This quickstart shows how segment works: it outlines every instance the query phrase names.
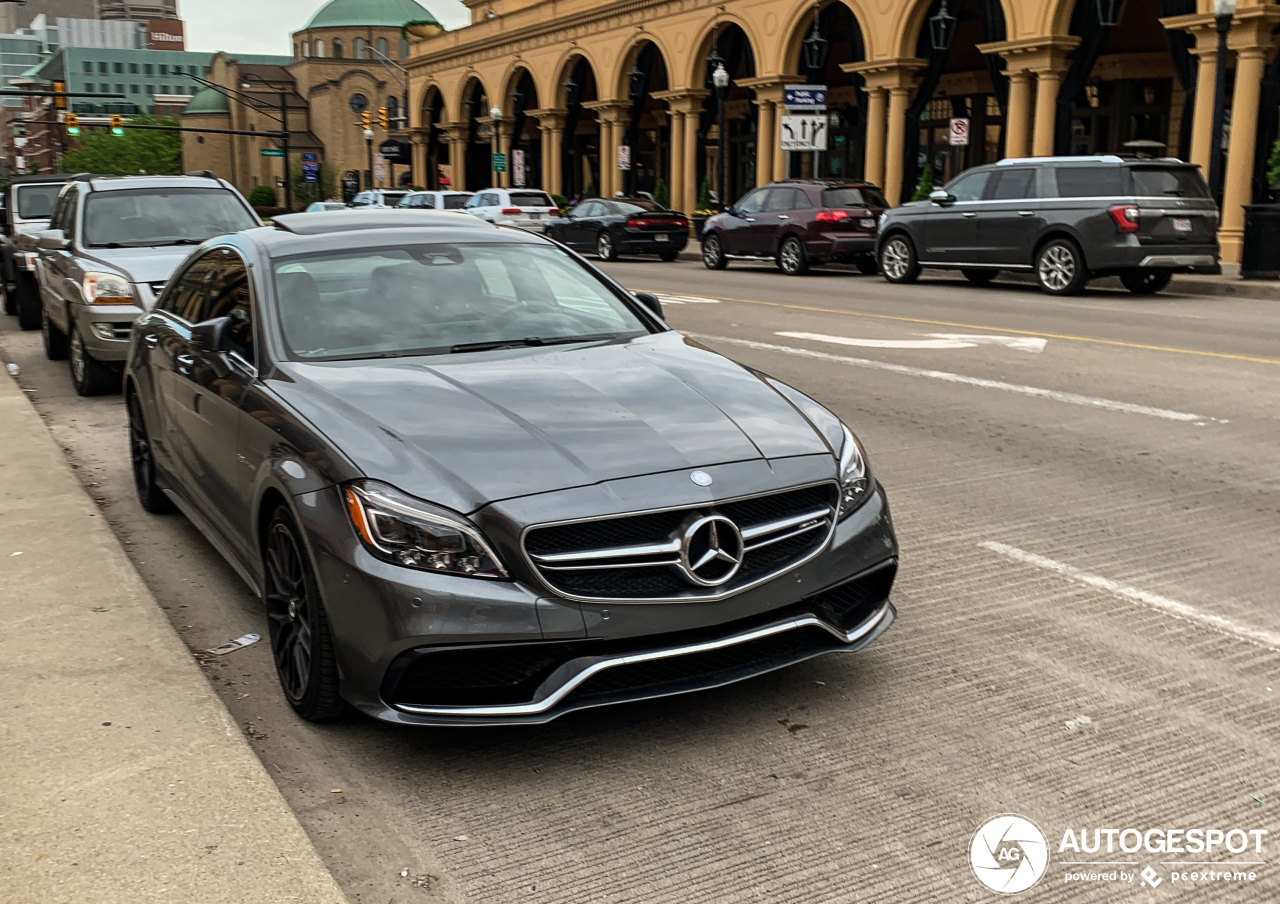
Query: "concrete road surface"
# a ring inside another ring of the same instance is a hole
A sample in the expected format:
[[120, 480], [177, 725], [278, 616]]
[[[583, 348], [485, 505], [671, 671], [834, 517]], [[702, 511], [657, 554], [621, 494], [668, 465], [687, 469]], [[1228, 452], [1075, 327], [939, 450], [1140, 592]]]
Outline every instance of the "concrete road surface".
[[[1009, 812], [1027, 817], [1046, 835], [1048, 863], [1030, 901], [1280, 901], [1280, 612], [1280, 305], [1262, 301], [1135, 296], [1103, 291], [1058, 301], [1016, 285], [974, 289], [957, 280], [927, 279], [910, 288], [841, 272], [789, 279], [767, 265], [737, 265], [715, 274], [692, 262], [622, 261], [607, 268], [628, 287], [664, 293], [672, 325], [738, 360], [794, 384], [831, 407], [858, 432], [892, 501], [903, 552], [896, 598], [901, 620], [865, 654], [830, 657], [719, 691], [569, 716], [545, 728], [407, 732], [355, 717], [322, 727], [299, 722], [281, 700], [265, 643], [220, 658], [207, 674], [353, 902], [899, 902], [996, 900], [971, 869], [970, 841], [986, 819]], [[185, 519], [142, 514], [131, 491], [122, 400], [76, 398], [62, 364], [44, 361], [38, 338], [2, 318], [0, 345], [143, 575], [191, 647], [206, 648], [267, 625], [256, 600]], [[1247, 832], [1248, 850], [1153, 851], [1167, 832]], [[1103, 837], [1102, 851], [1060, 849], [1066, 832]], [[1034, 838], [1004, 853], [1034, 859]], [[1152, 846], [1129, 852], [1133, 837], [1136, 828]]]

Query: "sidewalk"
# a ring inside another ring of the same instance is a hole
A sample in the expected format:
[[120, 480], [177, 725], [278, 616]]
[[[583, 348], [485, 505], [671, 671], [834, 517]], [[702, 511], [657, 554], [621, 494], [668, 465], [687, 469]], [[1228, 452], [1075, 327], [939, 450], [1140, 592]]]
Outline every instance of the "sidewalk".
[[285, 801], [146, 588], [16, 382], [0, 370], [0, 673], [0, 759], [4, 781], [0, 811], [0, 884], [6, 902], [97, 902], [173, 902], [345, 904], [345, 899]]

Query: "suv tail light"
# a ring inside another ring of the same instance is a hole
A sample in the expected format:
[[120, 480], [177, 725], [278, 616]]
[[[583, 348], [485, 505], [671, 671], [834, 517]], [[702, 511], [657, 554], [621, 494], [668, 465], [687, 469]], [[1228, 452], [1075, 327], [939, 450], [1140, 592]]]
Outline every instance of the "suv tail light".
[[822, 210], [817, 212], [815, 219], [820, 223], [838, 223], [850, 218], [846, 211], [830, 210]]
[[1115, 224], [1118, 232], [1122, 234], [1134, 234], [1139, 232], [1141, 215], [1139, 207], [1128, 205], [1110, 207], [1109, 213]]
[[523, 212], [521, 208], [506, 208], [501, 211], [502, 215], [506, 216], [519, 215]]

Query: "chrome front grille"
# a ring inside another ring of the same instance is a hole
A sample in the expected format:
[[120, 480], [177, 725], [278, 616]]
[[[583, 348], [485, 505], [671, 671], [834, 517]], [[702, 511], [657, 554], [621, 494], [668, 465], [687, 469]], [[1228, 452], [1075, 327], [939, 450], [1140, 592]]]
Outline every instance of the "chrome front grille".
[[714, 599], [740, 592], [811, 558], [825, 546], [833, 529], [838, 496], [836, 485], [825, 483], [797, 489], [714, 503], [609, 518], [535, 527], [526, 532], [523, 545], [530, 562], [549, 586], [570, 599], [651, 601]]

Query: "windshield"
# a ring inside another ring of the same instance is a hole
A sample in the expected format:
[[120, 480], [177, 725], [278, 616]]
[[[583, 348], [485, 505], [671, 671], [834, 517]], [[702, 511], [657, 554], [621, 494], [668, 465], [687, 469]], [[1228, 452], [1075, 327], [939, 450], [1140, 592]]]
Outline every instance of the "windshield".
[[467, 194], [454, 194], [443, 196], [443, 209], [448, 210], [459, 210], [464, 208], [472, 195]]
[[838, 188], [823, 190], [823, 205], [830, 208], [886, 208], [890, 206], [879, 190], [868, 188]]
[[601, 280], [557, 247], [482, 243], [418, 245], [323, 253], [276, 262], [274, 273], [279, 319], [288, 348], [297, 360], [325, 360], [409, 356], [474, 350], [458, 346], [515, 344], [551, 344], [579, 337], [594, 340], [630, 337], [648, 332], [642, 320]]
[[1207, 187], [1196, 169], [1188, 168], [1167, 168], [1133, 167], [1131, 170], [1133, 182], [1133, 196], [1138, 197], [1163, 197], [1170, 196], [1196, 198], [1205, 198], [1209, 196]]
[[16, 202], [17, 216], [21, 219], [46, 219], [50, 217], [54, 203], [63, 187], [63, 183], [51, 183], [26, 186], [21, 186], [16, 189]]
[[547, 194], [540, 192], [520, 192], [512, 191], [509, 196], [512, 205], [519, 207], [556, 207]]
[[633, 200], [629, 199], [625, 201], [614, 201], [615, 205], [621, 213], [626, 214], [649, 212], [665, 211], [666, 209], [655, 203], [643, 200]]
[[158, 188], [94, 192], [87, 197], [84, 215], [83, 241], [89, 247], [135, 247], [177, 244], [199, 244], [212, 237], [236, 232], [261, 225], [234, 193], [221, 189]]

